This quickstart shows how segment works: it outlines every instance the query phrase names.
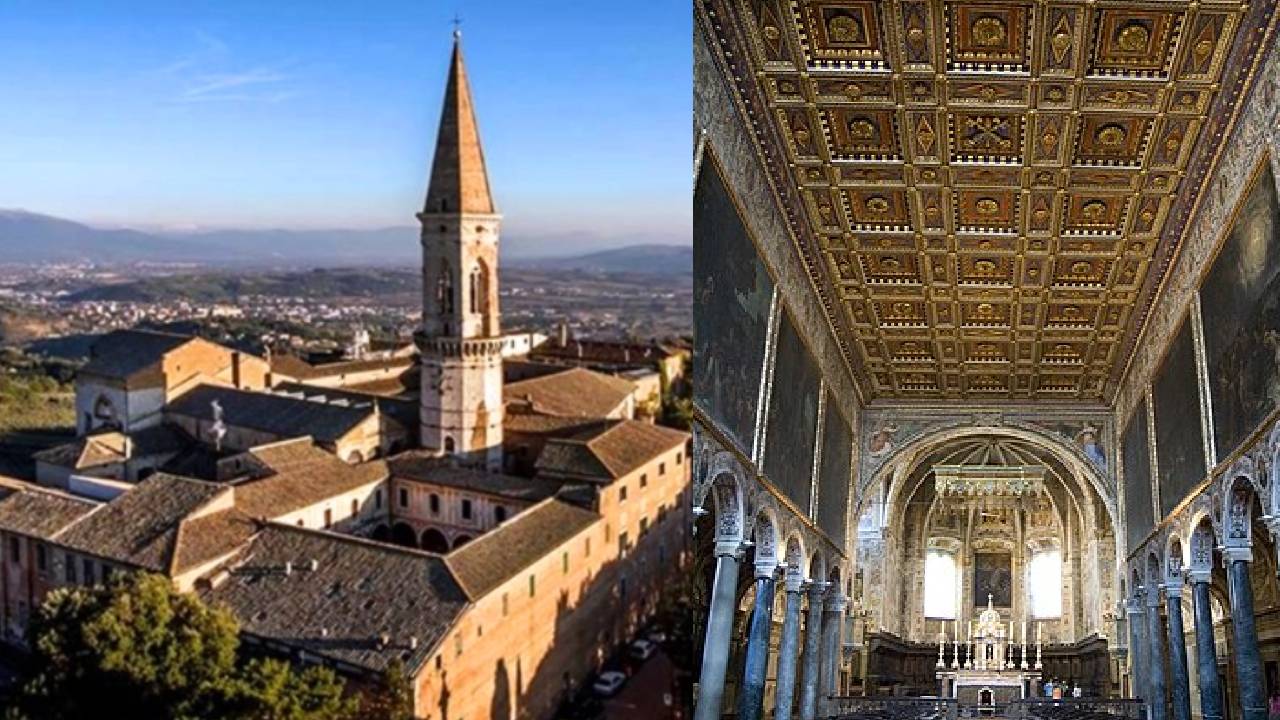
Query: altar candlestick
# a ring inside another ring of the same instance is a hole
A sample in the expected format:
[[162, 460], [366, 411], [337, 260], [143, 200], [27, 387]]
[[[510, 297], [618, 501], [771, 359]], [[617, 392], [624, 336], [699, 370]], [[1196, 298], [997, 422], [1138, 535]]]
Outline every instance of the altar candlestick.
[[[939, 632], [938, 637], [939, 644], [938, 649], [938, 658], [935, 666], [939, 669], [944, 669], [946, 666], [944, 658], [945, 638], [945, 632]], [[945, 626], [945, 620], [944, 622], [944, 628]]]

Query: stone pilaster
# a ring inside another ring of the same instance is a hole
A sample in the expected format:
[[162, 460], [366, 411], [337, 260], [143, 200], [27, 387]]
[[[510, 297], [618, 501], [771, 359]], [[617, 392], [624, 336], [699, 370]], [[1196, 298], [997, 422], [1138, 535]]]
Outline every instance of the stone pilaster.
[[1237, 680], [1243, 720], [1266, 720], [1268, 713], [1263, 666], [1259, 649], [1249, 568], [1252, 558], [1250, 548], [1227, 548], [1225, 554], [1227, 558]]
[[1191, 720], [1189, 677], [1182, 609], [1182, 582], [1169, 582], [1165, 588], [1168, 619], [1168, 632], [1170, 655], [1170, 685], [1173, 720]]
[[777, 690], [774, 720], [791, 720], [795, 697], [799, 646], [801, 599], [801, 579], [798, 573], [793, 572], [787, 578], [785, 588], [785, 604], [784, 617], [777, 668]]
[[716, 569], [709, 612], [699, 683], [699, 690], [693, 720], [718, 720], [721, 712], [732, 627], [736, 604], [735, 599], [738, 574], [738, 543], [724, 542], [716, 545]]
[[746, 654], [741, 688], [738, 697], [738, 719], [743, 720], [761, 720], [762, 708], [769, 647], [775, 586], [774, 574], [776, 566], [772, 563], [756, 566], [755, 585], [755, 600], [749, 624]]
[[1223, 720], [1223, 710], [1220, 678], [1218, 672], [1209, 587], [1210, 583], [1210, 570], [1199, 571], [1193, 570], [1191, 573], [1198, 679], [1201, 713], [1203, 720]]

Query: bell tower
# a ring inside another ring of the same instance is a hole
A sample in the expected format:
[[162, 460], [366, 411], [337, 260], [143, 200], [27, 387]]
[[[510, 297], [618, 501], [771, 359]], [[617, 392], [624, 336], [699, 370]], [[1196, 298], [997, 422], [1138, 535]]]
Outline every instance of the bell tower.
[[493, 203], [461, 49], [461, 33], [455, 29], [452, 57], [424, 209], [419, 214], [423, 260], [423, 314], [421, 327], [415, 338], [421, 357], [420, 443], [424, 448], [496, 471], [501, 469], [504, 407], [498, 280], [498, 243], [501, 218]]

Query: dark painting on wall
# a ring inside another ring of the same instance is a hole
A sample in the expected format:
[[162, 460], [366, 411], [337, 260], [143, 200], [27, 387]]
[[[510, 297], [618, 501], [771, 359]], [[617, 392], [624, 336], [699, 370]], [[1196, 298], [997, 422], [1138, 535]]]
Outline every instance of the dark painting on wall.
[[715, 165], [714, 158], [708, 155], [701, 166], [694, 195], [694, 287], [696, 311], [694, 315], [694, 390], [696, 404], [730, 434], [744, 453], [751, 453], [773, 283], [758, 256], [745, 225]]
[[1205, 461], [1194, 345], [1190, 324], [1185, 318], [1165, 356], [1152, 384], [1153, 411], [1155, 420], [1155, 440], [1159, 494], [1162, 516], [1172, 511], [1190, 491], [1206, 477]]
[[1151, 494], [1151, 472], [1149, 450], [1149, 434], [1147, 424], [1147, 411], [1145, 401], [1135, 409], [1124, 430], [1121, 442], [1121, 458], [1123, 467], [1127, 549], [1132, 552], [1154, 528], [1154, 517]]
[[1270, 166], [1262, 169], [1239, 209], [1221, 249], [1201, 287], [1201, 299], [1217, 455], [1222, 459], [1236, 450], [1280, 403], [1280, 283], [1280, 207]]
[[822, 446], [817, 504], [817, 523], [840, 547], [844, 547], [846, 522], [848, 515], [847, 505], [852, 482], [851, 469], [852, 434], [844, 419], [836, 409], [837, 399], [828, 394], [823, 425]]
[[974, 554], [974, 607], [986, 607], [989, 600], [997, 607], [1012, 607], [1012, 557], [1010, 553], [995, 553], [979, 552]]
[[778, 332], [774, 370], [767, 421], [765, 449], [763, 464], [766, 477], [797, 505], [802, 513], [809, 513], [820, 388], [820, 375], [815, 362], [797, 333], [788, 315], [784, 312], [781, 316]]

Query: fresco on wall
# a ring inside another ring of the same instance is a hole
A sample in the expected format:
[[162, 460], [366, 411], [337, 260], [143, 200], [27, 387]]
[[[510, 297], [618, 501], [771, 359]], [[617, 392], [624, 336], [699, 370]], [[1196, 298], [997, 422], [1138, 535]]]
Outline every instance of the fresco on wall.
[[781, 314], [777, 338], [773, 380], [769, 404], [763, 465], [766, 477], [797, 505], [802, 513], [807, 513], [810, 505], [820, 387], [820, 375], [815, 362], [797, 333], [788, 314]]
[[836, 543], [843, 548], [848, 510], [847, 506], [852, 481], [851, 472], [852, 435], [848, 425], [836, 409], [837, 399], [828, 394], [825, 410], [817, 507], [817, 523]]
[[1012, 607], [1012, 557], [1010, 553], [979, 552], [974, 554], [974, 595], [973, 599], [975, 607], [987, 607], [989, 594], [991, 599], [995, 607]]
[[1190, 323], [1184, 320], [1173, 340], [1152, 384], [1158, 483], [1162, 516], [1172, 511], [1191, 490], [1205, 478], [1206, 474], [1195, 353]]
[[1217, 454], [1225, 458], [1241, 445], [1276, 407], [1280, 406], [1280, 206], [1270, 165], [1260, 172], [1252, 188], [1241, 205], [1223, 245], [1201, 288], [1201, 298]]
[[914, 417], [893, 411], [869, 412], [864, 416], [863, 427], [863, 448], [860, 454], [863, 479], [869, 479], [872, 473], [882, 465], [899, 449], [939, 423], [938, 417]]
[[757, 404], [773, 283], [758, 256], [746, 228], [712, 159], [708, 154], [700, 169], [694, 196], [694, 290], [696, 311], [694, 315], [694, 383], [696, 404], [730, 434], [744, 452], [751, 454]]
[[1144, 540], [1154, 527], [1154, 521], [1151, 494], [1151, 474], [1146, 402], [1142, 401], [1135, 410], [1123, 432], [1122, 438], [1121, 458], [1123, 466], [1127, 549], [1131, 552]]
[[1105, 421], [1101, 418], [1069, 419], [1050, 421], [1038, 418], [1027, 421], [1031, 424], [1060, 437], [1080, 450], [1104, 476], [1109, 475], [1108, 449], [1104, 440]]

